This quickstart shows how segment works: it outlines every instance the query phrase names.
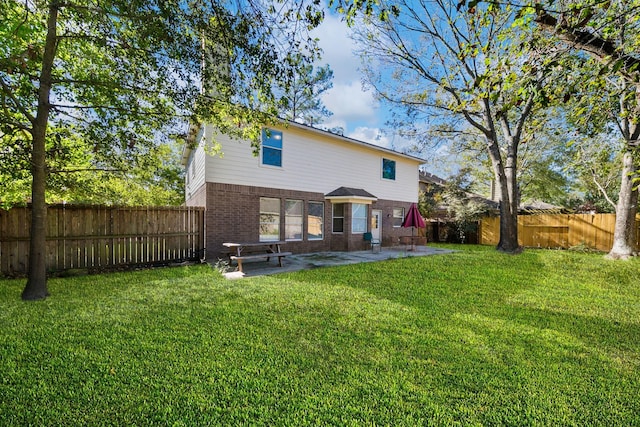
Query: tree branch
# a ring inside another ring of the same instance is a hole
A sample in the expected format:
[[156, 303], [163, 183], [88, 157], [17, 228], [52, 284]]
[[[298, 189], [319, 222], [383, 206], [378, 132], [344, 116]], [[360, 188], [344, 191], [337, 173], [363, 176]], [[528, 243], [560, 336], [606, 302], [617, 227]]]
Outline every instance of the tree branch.
[[597, 175], [595, 170], [592, 167], [590, 170], [592, 177], [592, 179], [595, 184], [598, 188], [603, 196], [607, 201], [614, 209], [614, 211], [616, 207], [616, 203], [614, 203], [610, 198], [606, 192], [606, 191], [602, 186], [597, 179]]
[[[532, 93], [527, 100], [524, 108], [516, 125], [516, 129], [514, 134], [514, 138], [518, 141], [520, 141], [526, 120], [529, 116], [532, 110], [535, 103], [535, 95]], [[542, 80], [538, 80], [536, 83], [536, 88], [539, 89], [542, 87]]]
[[21, 123], [5, 119], [4, 117], [0, 122], [16, 128], [26, 132], [30, 134], [32, 133], [32, 128], [28, 126]]
[[143, 114], [152, 116], [163, 117], [169, 116], [174, 118], [176, 115], [172, 113], [169, 114], [157, 113], [155, 109], [144, 109], [142, 108], [138, 109], [122, 107], [118, 107], [109, 105], [70, 105], [54, 104], [50, 104], [50, 106], [58, 111], [62, 109], [83, 110], [105, 110], [116, 111], [126, 113]]
[[16, 98], [11, 89], [0, 76], [0, 84], [2, 87], [2, 91], [11, 99], [13, 103], [20, 112], [32, 123], [35, 121], [35, 117], [25, 108], [20, 101]]
[[25, 0], [24, 3], [25, 14], [24, 18], [16, 27], [12, 32], [12, 35], [15, 36], [20, 28], [28, 21], [29, 13], [29, 9], [28, 0]]
[[58, 174], [67, 173], [90, 172], [124, 172], [123, 170], [119, 169], [97, 168], [79, 168], [77, 169], [67, 169], [53, 170], [49, 170], [50, 175], [54, 173]]
[[633, 75], [637, 75], [640, 71], [640, 59], [627, 54], [621, 53], [618, 46], [614, 43], [599, 36], [591, 32], [575, 28], [564, 22], [559, 22], [558, 19], [543, 11], [539, 11], [535, 21], [544, 28], [557, 34], [561, 39], [590, 54], [604, 63], [612, 63], [606, 58], [611, 58], [615, 61], [621, 61], [621, 70], [625, 76], [629, 78]]

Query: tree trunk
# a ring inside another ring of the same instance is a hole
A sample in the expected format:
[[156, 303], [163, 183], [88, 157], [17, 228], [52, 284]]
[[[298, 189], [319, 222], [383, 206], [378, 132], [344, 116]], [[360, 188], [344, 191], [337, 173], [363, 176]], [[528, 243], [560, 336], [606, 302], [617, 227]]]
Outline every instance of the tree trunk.
[[634, 187], [634, 181], [638, 178], [637, 169], [634, 163], [633, 154], [630, 150], [624, 154], [621, 182], [619, 196], [616, 208], [616, 220], [612, 248], [608, 255], [612, 259], [625, 259], [633, 256], [636, 252], [636, 246], [637, 236], [635, 219], [637, 212], [638, 189]]
[[607, 65], [617, 63], [621, 65], [618, 75], [622, 77], [625, 81], [635, 86], [636, 94], [636, 102], [632, 112], [628, 111], [625, 105], [626, 97], [623, 93], [621, 100], [621, 112], [627, 113], [618, 119], [622, 124], [622, 132], [627, 142], [628, 150], [624, 155], [622, 176], [618, 202], [616, 208], [616, 221], [613, 240], [613, 246], [607, 257], [615, 259], [625, 259], [635, 254], [636, 248], [636, 235], [635, 218], [637, 211], [638, 191], [633, 189], [634, 179], [638, 178], [638, 170], [633, 161], [633, 152], [639, 151], [638, 140], [640, 133], [640, 128], [637, 121], [640, 113], [640, 87], [638, 83], [640, 60], [631, 54], [626, 54], [623, 48], [614, 42], [602, 38], [590, 30], [586, 31], [587, 25], [574, 27], [569, 26], [565, 20], [560, 22], [546, 12], [539, 12], [535, 21], [548, 30], [560, 35], [563, 40], [567, 41], [573, 46], [584, 51]]
[[49, 6], [49, 13], [47, 21], [47, 32], [41, 72], [39, 81], [37, 113], [33, 122], [32, 145], [32, 202], [30, 232], [29, 263], [27, 282], [22, 294], [22, 300], [35, 300], [42, 299], [49, 295], [47, 288], [46, 265], [46, 225], [47, 207], [45, 198], [47, 177], [45, 144], [50, 108], [50, 98], [52, 71], [57, 45], [57, 26], [58, 4], [51, 2]]
[[496, 248], [497, 250], [508, 253], [517, 253], [522, 252], [518, 242], [518, 229], [517, 206], [514, 210], [512, 198], [508, 189], [516, 183], [509, 184], [509, 175], [501, 175], [502, 182], [500, 184], [502, 196], [500, 198], [500, 233], [499, 242]]
[[513, 196], [517, 193], [517, 185], [515, 156], [508, 155], [506, 169], [503, 165], [500, 150], [496, 141], [488, 138], [487, 143], [487, 147], [490, 159], [491, 159], [495, 178], [499, 189], [500, 217], [500, 235], [497, 250], [508, 253], [517, 253], [522, 252], [518, 242], [517, 197]]

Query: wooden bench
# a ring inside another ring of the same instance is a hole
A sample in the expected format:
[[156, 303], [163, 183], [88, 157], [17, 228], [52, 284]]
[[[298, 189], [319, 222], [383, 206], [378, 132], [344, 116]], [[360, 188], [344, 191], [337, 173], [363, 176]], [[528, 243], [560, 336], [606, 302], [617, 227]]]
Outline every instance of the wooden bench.
[[232, 251], [228, 248], [224, 247], [226, 248], [221, 249], [220, 252], [221, 257], [226, 259], [229, 260], [232, 254]]
[[268, 252], [266, 253], [259, 253], [238, 256], [234, 255], [230, 256], [230, 259], [237, 262], [238, 267], [238, 271], [242, 272], [242, 262], [246, 260], [261, 259], [265, 258], [268, 262], [270, 258], [278, 257], [278, 265], [282, 268], [282, 258], [293, 254], [290, 252]]

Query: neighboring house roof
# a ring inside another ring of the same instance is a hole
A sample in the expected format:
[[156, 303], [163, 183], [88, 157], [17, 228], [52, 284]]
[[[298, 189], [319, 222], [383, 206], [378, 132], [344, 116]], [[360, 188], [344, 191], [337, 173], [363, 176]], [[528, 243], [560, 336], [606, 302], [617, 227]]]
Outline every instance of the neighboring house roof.
[[[422, 183], [434, 185], [443, 189], [447, 185], [447, 181], [433, 174], [421, 170], [419, 174], [419, 181]], [[485, 205], [490, 210], [499, 210], [499, 203], [490, 199], [477, 194], [468, 192], [467, 197], [471, 200]], [[434, 217], [443, 218], [448, 216], [447, 205], [442, 204], [438, 206]]]
[[536, 200], [529, 203], [520, 205], [520, 208], [525, 209], [540, 210], [557, 209], [561, 209], [562, 207], [550, 204], [542, 201]]
[[527, 214], [541, 214], [545, 213], [550, 214], [556, 214], [567, 213], [571, 211], [561, 206], [558, 206], [541, 201], [537, 200], [528, 203], [519, 205], [519, 212]]
[[423, 182], [440, 186], [442, 186], [446, 185], [446, 180], [443, 179], [433, 174], [420, 170], [419, 173], [419, 178], [420, 182]]
[[498, 210], [500, 206], [498, 202], [479, 195], [471, 193], [469, 193], [469, 198], [479, 203], [485, 204], [489, 209]]
[[[566, 213], [568, 210], [560, 206], [553, 205], [545, 202], [536, 200], [530, 203], [520, 205], [518, 209], [520, 213], [528, 214], [543, 213]], [[443, 188], [447, 183], [447, 181], [433, 174], [421, 170], [419, 174], [419, 179], [421, 183], [432, 184]], [[469, 199], [485, 204], [490, 210], [499, 210], [500, 206], [499, 202], [474, 193], [467, 193]], [[437, 208], [441, 210], [446, 210], [446, 205], [442, 205]]]
[[[424, 171], [420, 171], [419, 176], [419, 180], [423, 183], [432, 184], [437, 186], [442, 187], [446, 186], [447, 181], [433, 174]], [[470, 199], [484, 204], [491, 209], [499, 209], [499, 203], [483, 196], [473, 193], [468, 192], [467, 195]]]

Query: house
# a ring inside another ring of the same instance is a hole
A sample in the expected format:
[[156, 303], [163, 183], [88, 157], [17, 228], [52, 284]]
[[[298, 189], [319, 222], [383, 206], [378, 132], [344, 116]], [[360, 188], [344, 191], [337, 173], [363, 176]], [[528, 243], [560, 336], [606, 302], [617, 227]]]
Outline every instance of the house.
[[[426, 221], [427, 226], [425, 232], [428, 241], [435, 242], [443, 242], [462, 243], [459, 225], [454, 221], [447, 205], [442, 199], [441, 195], [447, 186], [448, 182], [441, 178], [425, 171], [420, 171], [419, 176], [419, 182], [420, 192], [424, 193], [435, 202], [432, 208], [432, 212], [430, 216]], [[477, 194], [467, 192], [466, 195], [469, 201], [486, 208], [487, 212], [494, 214], [499, 214], [499, 203]], [[478, 228], [478, 223], [474, 222], [464, 225], [464, 242], [471, 243], [479, 243]]]
[[[441, 178], [422, 169], [419, 173], [419, 191], [425, 193], [433, 198], [435, 197], [439, 202], [434, 206], [434, 210], [431, 216], [430, 220], [439, 220], [445, 222], [451, 219], [448, 207], [441, 199], [438, 195], [444, 191], [447, 185], [447, 180]], [[485, 206], [488, 211], [494, 214], [499, 214], [499, 202], [474, 193], [466, 193], [469, 200]]]
[[[295, 253], [307, 253], [321, 251], [350, 251], [367, 249], [367, 243], [363, 238], [365, 232], [370, 232], [386, 246], [397, 245], [398, 238], [407, 232], [400, 226], [410, 204], [418, 201], [418, 167], [425, 160], [293, 122], [286, 122], [281, 125], [263, 129], [260, 151], [256, 156], [249, 142], [236, 140], [216, 133], [213, 126], [204, 126], [195, 137], [199, 143], [195, 149], [185, 149], [182, 160], [186, 168], [185, 187], [187, 206], [206, 206], [206, 258], [212, 261], [222, 256], [224, 242], [286, 241], [286, 250]], [[208, 155], [205, 147], [212, 142], [214, 136], [221, 147], [222, 155]]]
[[[428, 241], [439, 242], [460, 242], [459, 224], [452, 220], [449, 208], [439, 196], [445, 189], [447, 185], [447, 181], [437, 176], [421, 170], [419, 175], [420, 187], [420, 192], [424, 193], [433, 200], [437, 200], [441, 203], [433, 204], [431, 216], [427, 219], [426, 236]], [[500, 216], [500, 203], [497, 198], [495, 182], [491, 181], [491, 198], [487, 198], [477, 194], [468, 192], [466, 194], [468, 200], [486, 209], [486, 216]], [[528, 204], [521, 203], [518, 208], [518, 215], [552, 214], [571, 213], [568, 209], [540, 201], [534, 201]], [[465, 241], [469, 243], [479, 243], [478, 222], [464, 224]]]

